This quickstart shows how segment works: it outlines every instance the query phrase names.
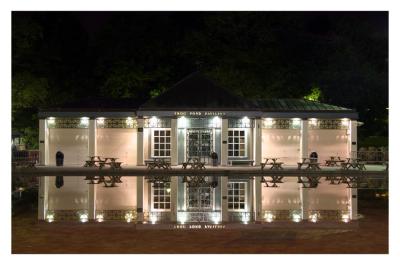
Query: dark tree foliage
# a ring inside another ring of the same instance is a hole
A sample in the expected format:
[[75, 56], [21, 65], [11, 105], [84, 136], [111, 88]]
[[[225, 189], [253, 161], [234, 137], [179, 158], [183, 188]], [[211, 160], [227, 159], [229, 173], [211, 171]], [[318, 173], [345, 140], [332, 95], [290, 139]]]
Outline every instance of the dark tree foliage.
[[374, 135], [386, 136], [388, 131], [388, 58], [387, 13], [382, 12], [155, 12], [13, 12], [12, 21], [13, 74], [12, 91], [13, 130], [24, 132], [28, 139], [36, 139], [37, 129], [36, 115], [38, 108], [58, 105], [96, 96], [101, 97], [132, 99], [137, 105], [159, 94], [187, 75], [198, 69], [238, 95], [250, 98], [302, 98], [314, 89], [319, 87], [324, 102], [357, 109], [364, 124], [360, 130], [361, 136]]

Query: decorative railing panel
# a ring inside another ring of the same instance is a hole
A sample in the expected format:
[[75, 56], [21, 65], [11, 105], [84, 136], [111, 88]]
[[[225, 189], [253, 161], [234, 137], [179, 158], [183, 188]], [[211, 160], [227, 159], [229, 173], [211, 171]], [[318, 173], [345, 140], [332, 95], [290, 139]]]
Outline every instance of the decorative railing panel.
[[239, 222], [246, 223], [254, 220], [254, 213], [252, 212], [230, 212], [228, 213], [229, 221], [232, 222]]
[[254, 120], [246, 119], [228, 119], [228, 128], [254, 128]]
[[262, 128], [267, 129], [300, 129], [301, 127], [301, 120], [299, 119], [264, 119], [262, 123]]
[[137, 128], [137, 120], [133, 119], [98, 119], [96, 123], [98, 129], [99, 128], [128, 128], [130, 129]]
[[144, 221], [152, 223], [167, 223], [171, 221], [171, 214], [173, 214], [169, 211], [159, 212], [151, 211], [153, 212], [144, 212]]
[[156, 118], [152, 117], [154, 118], [144, 119], [144, 127], [147, 128], [171, 128], [171, 120], [169, 119], [164, 119]]
[[221, 212], [219, 211], [209, 211], [199, 212], [185, 211], [181, 211], [177, 213], [178, 215], [178, 222], [183, 223], [197, 223], [202, 222], [217, 223], [221, 222]]
[[348, 129], [348, 121], [344, 120], [336, 119], [314, 119], [316, 120], [310, 119], [309, 122], [309, 129], [338, 129]]
[[49, 129], [50, 128], [88, 128], [89, 126], [89, 119], [75, 118], [56, 118], [54, 119], [49, 119], [47, 123]]

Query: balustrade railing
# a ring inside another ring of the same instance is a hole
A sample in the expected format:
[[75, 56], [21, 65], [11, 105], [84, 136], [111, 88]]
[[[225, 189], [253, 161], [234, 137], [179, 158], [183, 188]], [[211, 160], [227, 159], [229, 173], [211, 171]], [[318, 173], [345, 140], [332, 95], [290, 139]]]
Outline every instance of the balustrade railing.
[[204, 222], [217, 223], [221, 222], [221, 212], [219, 211], [209, 211], [199, 212], [185, 211], [181, 211], [177, 213], [178, 221], [178, 222], [183, 223], [187, 223], [196, 222], [196, 223], [200, 222]]
[[228, 215], [229, 221], [232, 222], [237, 222], [246, 223], [254, 220], [254, 213], [252, 212], [229, 212]]

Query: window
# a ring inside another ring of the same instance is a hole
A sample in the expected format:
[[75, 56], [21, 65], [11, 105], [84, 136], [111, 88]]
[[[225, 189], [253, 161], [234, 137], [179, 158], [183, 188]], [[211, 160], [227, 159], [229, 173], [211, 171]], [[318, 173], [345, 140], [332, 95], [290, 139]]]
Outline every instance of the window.
[[211, 187], [207, 186], [201, 186], [199, 187], [188, 187], [187, 190], [187, 204], [189, 209], [194, 210], [200, 210], [211, 209], [212, 207], [212, 203], [213, 191]]
[[245, 130], [237, 129], [230, 129], [228, 132], [228, 157], [245, 157], [246, 155], [246, 143]]
[[228, 209], [234, 211], [246, 210], [246, 182], [229, 182], [228, 185]]
[[171, 206], [171, 199], [170, 192], [171, 194], [170, 185], [169, 181], [164, 183], [157, 183], [153, 184], [152, 191], [152, 210], [157, 211], [163, 211], [170, 210]]
[[170, 156], [171, 148], [171, 134], [170, 129], [154, 129], [153, 132], [153, 145], [152, 143], [153, 151], [153, 156], [156, 157], [168, 157]]

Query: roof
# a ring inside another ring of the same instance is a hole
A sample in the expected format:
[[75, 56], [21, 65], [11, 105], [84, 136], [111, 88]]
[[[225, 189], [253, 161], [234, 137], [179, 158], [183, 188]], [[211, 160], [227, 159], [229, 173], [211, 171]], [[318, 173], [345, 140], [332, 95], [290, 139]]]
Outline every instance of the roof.
[[348, 112], [355, 112], [354, 110], [346, 108], [314, 101], [307, 100], [303, 99], [264, 99], [262, 100], [258, 100], [257, 103], [261, 110], [266, 112], [291, 111], [319, 111], [317, 112], [325, 111]]
[[148, 101], [138, 108], [141, 110], [149, 109], [154, 110], [186, 109], [219, 110], [243, 110], [256, 109], [257, 107], [253, 101], [247, 100], [235, 95], [227, 89], [223, 88], [219, 86], [199, 72], [194, 72], [177, 83], [164, 93]]

